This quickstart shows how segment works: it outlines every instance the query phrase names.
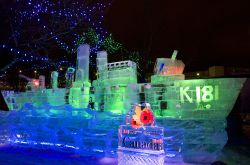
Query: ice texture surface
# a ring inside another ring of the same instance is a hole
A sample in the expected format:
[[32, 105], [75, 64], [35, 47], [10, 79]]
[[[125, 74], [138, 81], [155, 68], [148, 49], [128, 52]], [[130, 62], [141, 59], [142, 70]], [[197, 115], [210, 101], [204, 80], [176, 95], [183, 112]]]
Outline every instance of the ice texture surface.
[[[51, 149], [66, 152], [74, 152], [83, 155], [92, 155], [113, 156], [117, 154], [118, 142], [118, 126], [124, 123], [125, 115], [118, 115], [107, 112], [99, 112], [88, 109], [75, 109], [68, 105], [60, 106], [50, 106], [47, 104], [40, 108], [36, 108], [30, 104], [26, 104], [22, 109], [18, 111], [0, 112], [0, 143], [5, 144], [30, 148], [47, 149]], [[164, 127], [164, 138], [165, 162], [177, 163], [182, 161], [196, 163], [213, 162], [227, 141], [227, 135], [225, 131], [226, 124], [225, 120], [213, 120], [212, 122], [209, 120], [191, 120], [173, 119], [159, 118], [155, 120], [159, 126]], [[123, 159], [131, 157], [130, 156], [126, 154], [119, 157]]]
[[117, 147], [117, 129], [120, 122], [120, 117], [118, 117], [109, 113], [100, 113], [87, 109], [75, 109], [68, 105], [55, 107], [47, 105], [39, 109], [34, 107], [30, 104], [26, 104], [20, 111], [12, 111], [5, 113], [1, 111], [0, 143], [4, 144], [8, 144], [16, 146], [39, 148], [48, 148], [65, 151], [73, 151], [78, 153], [97, 154], [96, 153], [108, 154], [112, 155]]

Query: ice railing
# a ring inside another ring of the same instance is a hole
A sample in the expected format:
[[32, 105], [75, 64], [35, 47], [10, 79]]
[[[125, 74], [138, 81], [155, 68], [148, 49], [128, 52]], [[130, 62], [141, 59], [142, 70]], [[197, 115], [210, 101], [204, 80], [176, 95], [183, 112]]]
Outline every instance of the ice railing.
[[116, 78], [127, 77], [131, 77], [136, 78], [136, 63], [135, 63], [131, 61], [119, 61], [121, 62], [116, 62], [105, 64], [107, 65], [99, 66], [97, 75], [98, 79], [105, 79]]
[[121, 61], [123, 62], [119, 62], [111, 63], [107, 64], [107, 70], [103, 70], [97, 73], [97, 75], [98, 79], [102, 79], [119, 78], [123, 78], [136, 79], [137, 75], [136, 70], [136, 63], [135, 63], [131, 61]]
[[137, 76], [135, 71], [132, 71], [128, 68], [127, 68], [123, 70], [112, 71], [108, 71], [105, 73], [98, 73], [98, 79], [103, 79], [118, 78], [116, 79], [122, 78], [131, 79], [133, 79], [131, 78], [136, 79], [136, 75]]
[[119, 62], [108, 63], [107, 65], [107, 69], [110, 70], [122, 68], [131, 67], [135, 69], [136, 69], [136, 63], [131, 61], [121, 61]]

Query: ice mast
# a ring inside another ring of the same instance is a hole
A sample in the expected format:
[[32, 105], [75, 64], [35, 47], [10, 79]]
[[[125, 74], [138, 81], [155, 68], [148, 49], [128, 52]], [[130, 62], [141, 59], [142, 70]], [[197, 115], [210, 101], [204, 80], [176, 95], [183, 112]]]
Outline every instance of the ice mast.
[[73, 82], [73, 86], [74, 87], [70, 88], [69, 101], [72, 106], [79, 108], [86, 108], [88, 104], [89, 100], [89, 90], [91, 85], [89, 81], [89, 62], [90, 50], [90, 46], [87, 44], [82, 44], [84, 45], [80, 45], [77, 50], [77, 58], [76, 77], [75, 81]]

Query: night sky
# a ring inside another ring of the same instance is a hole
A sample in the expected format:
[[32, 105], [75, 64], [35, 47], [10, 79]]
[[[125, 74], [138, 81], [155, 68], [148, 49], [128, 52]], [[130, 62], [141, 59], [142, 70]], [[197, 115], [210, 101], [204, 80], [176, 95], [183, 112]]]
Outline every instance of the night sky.
[[[157, 57], [170, 57], [174, 49], [180, 50], [177, 59], [182, 59], [186, 65], [186, 71], [191, 71], [205, 69], [209, 66], [216, 65], [250, 67], [250, 1], [248, 0], [211, 0], [209, 1], [201, 0], [114, 0], [106, 15], [106, 27], [116, 40], [121, 43], [129, 50], [139, 51], [145, 61], [155, 61]], [[7, 20], [10, 16], [3, 15], [5, 8], [4, 4], [10, 1], [1, 0], [0, 6], [1, 12], [1, 26], [5, 26], [1, 30], [1, 43], [9, 32]], [[153, 71], [152, 65], [148, 70]]]
[[156, 57], [170, 57], [174, 49], [179, 50], [178, 58], [183, 60], [186, 65], [186, 70], [205, 69], [212, 65], [237, 66], [250, 67], [250, 39], [250, 1], [234, 0], [209, 0], [211, 1], [198, 0], [115, 0], [108, 13], [106, 19], [106, 25], [109, 31], [112, 32], [116, 39], [129, 49], [138, 50], [142, 53], [145, 58], [149, 58], [154, 61]]

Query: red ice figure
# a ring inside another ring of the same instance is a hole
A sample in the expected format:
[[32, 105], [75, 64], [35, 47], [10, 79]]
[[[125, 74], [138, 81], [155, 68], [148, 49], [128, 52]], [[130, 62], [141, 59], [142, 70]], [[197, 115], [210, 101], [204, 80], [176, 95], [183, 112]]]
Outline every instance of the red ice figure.
[[147, 109], [144, 109], [140, 116], [140, 120], [143, 124], [148, 125], [152, 124], [154, 120], [154, 117], [151, 111]]

